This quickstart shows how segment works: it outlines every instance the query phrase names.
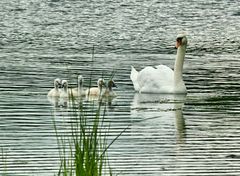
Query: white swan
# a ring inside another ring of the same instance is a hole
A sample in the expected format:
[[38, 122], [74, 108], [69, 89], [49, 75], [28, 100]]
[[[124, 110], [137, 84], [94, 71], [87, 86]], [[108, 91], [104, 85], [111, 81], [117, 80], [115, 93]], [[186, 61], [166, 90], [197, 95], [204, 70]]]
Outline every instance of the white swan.
[[78, 87], [76, 88], [71, 89], [71, 92], [72, 96], [76, 97], [80, 96], [84, 96], [85, 95], [85, 91], [83, 89], [83, 77], [84, 76], [80, 75], [78, 77]]
[[66, 80], [62, 80], [61, 84], [62, 86], [62, 88], [60, 92], [60, 98], [68, 98], [69, 93], [68, 86], [68, 81]]
[[103, 89], [103, 85], [104, 87], [106, 86], [105, 83], [104, 79], [102, 79], [100, 78], [97, 83], [98, 87], [93, 87], [86, 90], [86, 93], [85, 91], [86, 96], [102, 96], [103, 92], [104, 94]]
[[135, 90], [141, 93], [161, 93], [186, 94], [187, 92], [185, 84], [182, 77], [183, 66], [186, 49], [187, 43], [187, 39], [186, 34], [178, 34], [176, 42], [177, 54], [174, 67], [174, 71], [170, 68], [164, 65], [160, 65], [153, 67], [146, 67], [142, 70], [139, 72], [136, 71], [134, 67], [132, 67], [131, 73], [130, 77], [133, 83], [134, 87]]
[[117, 96], [115, 92], [114, 92], [112, 88], [115, 87], [117, 87], [114, 81], [112, 79], [108, 81], [108, 84], [106, 89], [104, 93], [103, 92], [103, 96], [108, 97], [116, 97]]
[[59, 88], [61, 84], [61, 80], [58, 78], [57, 77], [54, 81], [54, 88], [49, 91], [47, 96], [50, 97], [59, 97], [60, 96], [60, 92]]

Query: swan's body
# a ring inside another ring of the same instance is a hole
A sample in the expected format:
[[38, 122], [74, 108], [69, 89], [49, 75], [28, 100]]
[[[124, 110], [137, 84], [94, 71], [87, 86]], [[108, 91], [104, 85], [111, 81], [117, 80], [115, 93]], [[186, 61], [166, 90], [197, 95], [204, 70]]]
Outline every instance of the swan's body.
[[60, 96], [60, 92], [59, 88], [61, 84], [61, 80], [58, 78], [54, 80], [54, 88], [49, 91], [48, 93], [48, 97], [59, 97]]
[[187, 92], [184, 81], [183, 82], [182, 75], [183, 65], [185, 54], [187, 44], [187, 40], [186, 35], [180, 33], [177, 37], [177, 41], [176, 45], [177, 49], [177, 54], [175, 63], [174, 67], [174, 71], [170, 68], [164, 65], [160, 65], [153, 67], [148, 66], [139, 72], [138, 73], [134, 67], [133, 66], [130, 77], [133, 83], [134, 87], [135, 90], [141, 93], [168, 93], [179, 94], [177, 93], [183, 94], [187, 93]]
[[87, 97], [88, 96], [102, 96], [103, 92], [104, 94], [103, 90], [103, 86], [105, 86], [105, 84], [104, 79], [102, 79], [100, 78], [97, 83], [98, 87], [94, 87], [87, 89], [85, 93]]
[[115, 87], [116, 87], [116, 85], [114, 81], [112, 80], [111, 79], [108, 83], [107, 87], [103, 95], [103, 96], [108, 97], [116, 97], [117, 96], [115, 92], [114, 92], [112, 88]]
[[85, 91], [83, 89], [83, 78], [80, 74], [78, 77], [78, 87], [76, 88], [71, 89], [71, 92], [72, 96], [76, 97], [80, 96], [84, 96], [85, 95]]
[[69, 93], [68, 86], [68, 81], [66, 80], [62, 80], [62, 84], [61, 82], [62, 86], [62, 88], [60, 92], [60, 98], [68, 98]]

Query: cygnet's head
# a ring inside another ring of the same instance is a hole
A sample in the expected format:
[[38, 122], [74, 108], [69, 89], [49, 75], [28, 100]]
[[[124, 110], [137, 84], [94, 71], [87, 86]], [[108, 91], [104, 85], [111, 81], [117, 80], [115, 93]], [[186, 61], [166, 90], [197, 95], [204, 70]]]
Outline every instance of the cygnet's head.
[[68, 81], [66, 80], [62, 80], [61, 84], [62, 86], [62, 88], [67, 89], [68, 87]]
[[180, 47], [181, 46], [185, 46], [186, 48], [187, 44], [187, 40], [186, 33], [180, 33], [177, 35], [176, 44], [176, 48]]
[[61, 80], [58, 78], [57, 77], [54, 81], [54, 87], [59, 88], [61, 87]]
[[106, 87], [106, 83], [105, 83], [104, 79], [100, 78], [100, 80], [99, 78], [97, 83], [99, 87], [104, 87], [102, 86]]
[[108, 81], [108, 88], [117, 87], [117, 86], [113, 80], [112, 79]]

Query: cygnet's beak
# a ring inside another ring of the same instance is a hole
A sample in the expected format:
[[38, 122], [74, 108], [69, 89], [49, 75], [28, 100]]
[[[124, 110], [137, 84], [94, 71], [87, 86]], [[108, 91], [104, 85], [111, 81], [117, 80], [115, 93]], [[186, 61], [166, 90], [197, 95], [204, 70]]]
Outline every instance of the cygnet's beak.
[[58, 83], [58, 88], [62, 88], [62, 84], [60, 83]]
[[64, 88], [65, 83], [62, 83], [60, 84], [61, 88]]

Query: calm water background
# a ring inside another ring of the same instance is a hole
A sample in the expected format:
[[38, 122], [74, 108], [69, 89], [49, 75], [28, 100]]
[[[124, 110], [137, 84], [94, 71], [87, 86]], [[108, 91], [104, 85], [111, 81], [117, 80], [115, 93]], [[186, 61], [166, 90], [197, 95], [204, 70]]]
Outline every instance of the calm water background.
[[[75, 87], [78, 73], [84, 75], [87, 87], [91, 73], [94, 82], [103, 75], [108, 78], [115, 69], [115, 80], [119, 87], [115, 90], [118, 95], [107, 107], [106, 122], [111, 123], [110, 140], [128, 126], [125, 133], [113, 144], [109, 151], [109, 158], [114, 173], [121, 175], [224, 175], [240, 175], [240, 79], [240, 54], [240, 2], [236, 0], [226, 0], [222, 1], [188, 0], [183, 1], [173, 0], [168, 2], [140, 0], [131, 1], [127, 0], [96, 0], [86, 1], [64, 0], [0, 0], [0, 7], [0, 142], [0, 147], [4, 152], [4, 158], [0, 162], [0, 173], [8, 173], [8, 175], [54, 175], [59, 166], [58, 149], [53, 124], [53, 116], [62, 132], [66, 131], [66, 126], [71, 118], [68, 114], [68, 108], [62, 107], [55, 108], [48, 100], [46, 95], [56, 77], [68, 79], [70, 86]], [[131, 64], [140, 69], [148, 65], [164, 64], [173, 67], [176, 52], [174, 45], [176, 34], [181, 31], [187, 31], [189, 38], [189, 44], [184, 66], [184, 78], [188, 91], [187, 96], [139, 95], [135, 93], [129, 77]], [[94, 63], [91, 56], [93, 44], [95, 48]]]

